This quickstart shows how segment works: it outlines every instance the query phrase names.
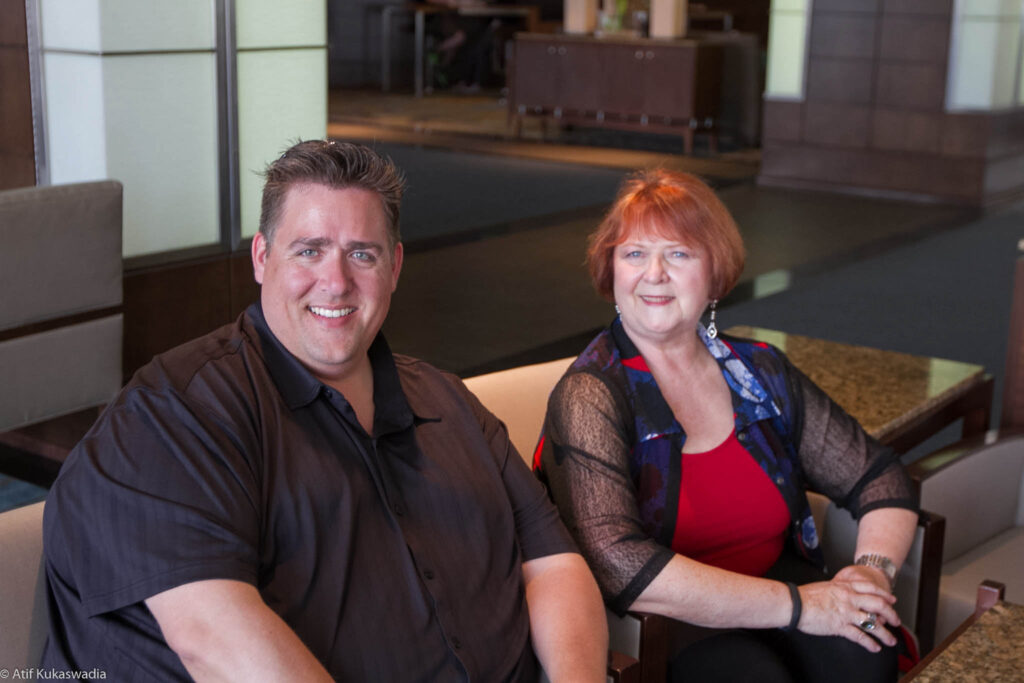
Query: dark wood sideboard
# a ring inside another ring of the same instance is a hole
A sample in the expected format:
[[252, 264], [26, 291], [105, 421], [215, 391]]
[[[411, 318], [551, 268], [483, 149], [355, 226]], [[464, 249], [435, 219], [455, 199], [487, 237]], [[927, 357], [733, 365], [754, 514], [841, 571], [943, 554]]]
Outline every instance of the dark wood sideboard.
[[523, 116], [536, 116], [562, 123], [676, 134], [682, 134], [686, 154], [692, 153], [695, 130], [705, 130], [710, 134], [712, 149], [716, 146], [716, 122], [719, 110], [722, 67], [721, 45], [692, 40], [662, 40], [521, 33], [511, 42], [509, 84], [509, 123], [516, 137], [520, 135]]

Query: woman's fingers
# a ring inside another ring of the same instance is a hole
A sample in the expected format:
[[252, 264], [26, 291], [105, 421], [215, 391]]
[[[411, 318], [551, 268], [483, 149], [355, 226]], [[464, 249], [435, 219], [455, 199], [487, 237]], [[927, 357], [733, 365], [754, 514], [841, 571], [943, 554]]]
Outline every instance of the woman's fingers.
[[894, 645], [897, 639], [885, 628], [888, 623], [897, 627], [901, 622], [892, 605], [894, 600], [890, 594], [879, 595], [870, 582], [865, 583], [865, 592], [856, 591], [858, 582], [838, 580], [808, 584], [800, 587], [801, 597], [804, 608], [799, 627], [802, 632], [818, 635], [841, 635], [873, 651], [878, 651], [875, 638], [887, 645]]
[[[881, 647], [878, 642], [870, 635], [854, 625], [851, 624], [843, 627], [837, 635], [844, 637], [871, 652], [876, 653], [880, 651]], [[878, 629], [888, 632], [884, 627], [879, 626]]]
[[[862, 633], [880, 641], [886, 645], [891, 646], [895, 645], [897, 640], [893, 633], [888, 629], [886, 623], [880, 615], [869, 612], [862, 612], [860, 615], [855, 617], [854, 627]], [[858, 639], [857, 643], [862, 639]]]
[[875, 614], [882, 622], [898, 626], [901, 622], [898, 614], [893, 607], [891, 602], [878, 596], [860, 594], [852, 599], [851, 604], [856, 610], [864, 613]]

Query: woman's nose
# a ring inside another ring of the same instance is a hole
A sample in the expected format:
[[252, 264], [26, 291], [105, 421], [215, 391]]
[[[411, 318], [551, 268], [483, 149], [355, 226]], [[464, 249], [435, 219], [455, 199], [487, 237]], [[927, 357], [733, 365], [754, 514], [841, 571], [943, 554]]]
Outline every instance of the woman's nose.
[[664, 265], [660, 257], [652, 257], [650, 260], [644, 273], [644, 278], [651, 282], [658, 282], [662, 280], [665, 274]]

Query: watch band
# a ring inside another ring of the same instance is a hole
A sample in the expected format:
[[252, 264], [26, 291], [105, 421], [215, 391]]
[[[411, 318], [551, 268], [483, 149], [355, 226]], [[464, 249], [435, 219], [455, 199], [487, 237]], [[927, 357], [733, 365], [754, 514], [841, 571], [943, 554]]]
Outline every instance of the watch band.
[[872, 553], [859, 556], [854, 563], [856, 565], [872, 567], [880, 570], [889, 578], [890, 590], [894, 589], [896, 580], [897, 568], [891, 559], [880, 554]]

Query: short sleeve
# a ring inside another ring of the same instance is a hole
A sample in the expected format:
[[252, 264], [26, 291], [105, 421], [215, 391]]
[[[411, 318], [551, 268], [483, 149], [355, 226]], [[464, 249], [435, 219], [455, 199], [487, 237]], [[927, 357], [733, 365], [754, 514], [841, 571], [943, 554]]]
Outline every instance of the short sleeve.
[[533, 474], [511, 442], [505, 425], [494, 415], [459, 381], [458, 383], [483, 431], [484, 437], [501, 473], [501, 478], [512, 508], [517, 540], [524, 561], [566, 552], [579, 552], [561, 519], [558, 510], [548, 496], [546, 489]]
[[606, 601], [617, 612], [624, 613], [674, 555], [671, 550], [659, 544], [642, 531], [636, 491], [630, 474], [629, 459], [632, 444], [627, 420], [631, 414], [624, 401], [616, 399], [612, 391], [600, 377], [586, 372], [570, 372], [558, 384], [550, 396], [545, 426], [542, 469], [554, 500], [596, 577]]
[[259, 481], [252, 464], [245, 455], [259, 452], [254, 437], [244, 438], [202, 406], [190, 405], [173, 393], [136, 388], [125, 390], [71, 454], [47, 499], [45, 531], [46, 558], [64, 579], [73, 583], [87, 613], [93, 616], [136, 603], [165, 590], [194, 581], [219, 578], [256, 583], [260, 533], [258, 502]]

